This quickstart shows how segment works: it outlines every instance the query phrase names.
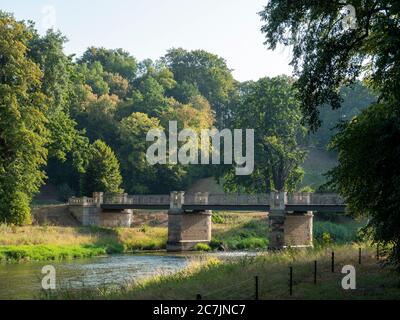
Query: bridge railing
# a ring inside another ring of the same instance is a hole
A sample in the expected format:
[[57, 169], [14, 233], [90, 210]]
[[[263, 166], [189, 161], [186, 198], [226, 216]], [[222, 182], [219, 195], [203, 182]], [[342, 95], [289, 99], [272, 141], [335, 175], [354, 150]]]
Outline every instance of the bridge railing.
[[141, 205], [170, 205], [170, 195], [134, 195], [120, 194], [122, 195], [114, 194], [106, 194], [103, 199], [103, 203], [108, 204], [123, 204], [130, 205], [128, 204]]
[[194, 194], [185, 194], [184, 201], [184, 205], [200, 205], [204, 204], [213, 205], [269, 205], [269, 194], [214, 194], [196, 193]]
[[78, 197], [73, 197], [69, 199], [68, 202], [69, 205], [82, 206], [91, 205], [95, 205], [95, 200], [92, 198], [86, 197], [76, 198]]
[[69, 199], [69, 205], [79, 205], [83, 206], [88, 205], [110, 204], [143, 205], [170, 205], [176, 194], [180, 194], [182, 205], [222, 205], [238, 206], [255, 205], [276, 207], [280, 205], [345, 205], [344, 199], [337, 194], [331, 193], [289, 193], [241, 194], [211, 194], [199, 192], [197, 193], [174, 193], [171, 195], [139, 195], [117, 194], [106, 194], [100, 196], [97, 194], [92, 198], [87, 197], [77, 198], [73, 197]]
[[332, 193], [287, 193], [287, 199], [286, 204], [291, 205], [344, 205], [344, 199], [340, 195]]

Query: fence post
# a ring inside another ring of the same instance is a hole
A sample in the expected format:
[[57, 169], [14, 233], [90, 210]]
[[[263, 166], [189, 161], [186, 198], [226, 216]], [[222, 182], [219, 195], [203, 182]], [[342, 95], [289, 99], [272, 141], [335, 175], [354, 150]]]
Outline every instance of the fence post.
[[334, 252], [332, 252], [331, 265], [331, 272], [334, 273], [335, 271], [334, 264], [335, 266], [335, 256]]
[[255, 300], [259, 300], [259, 280], [258, 276], [255, 276]]
[[196, 296], [196, 300], [202, 300], [202, 298], [201, 294], [197, 294]]
[[317, 262], [315, 259], [314, 264], [314, 284], [317, 284]]
[[362, 250], [363, 249], [359, 248], [359, 263], [361, 266], [362, 262]]
[[292, 265], [289, 269], [289, 291], [291, 297], [293, 293], [293, 268]]

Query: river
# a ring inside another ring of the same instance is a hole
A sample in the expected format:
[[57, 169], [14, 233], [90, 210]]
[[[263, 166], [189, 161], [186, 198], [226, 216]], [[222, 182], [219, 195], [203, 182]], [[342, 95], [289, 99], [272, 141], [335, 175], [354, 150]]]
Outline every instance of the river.
[[109, 256], [60, 262], [37, 262], [4, 264], [0, 264], [0, 300], [11, 299], [33, 299], [37, 297], [40, 292], [43, 274], [41, 273], [43, 266], [50, 265], [54, 266], [56, 271], [57, 286], [70, 288], [95, 287], [121, 285], [146, 277], [150, 277], [161, 273], [171, 273], [176, 272], [186, 267], [191, 260], [204, 256], [213, 256], [223, 259], [236, 259], [248, 256], [253, 256], [257, 253], [247, 252], [219, 252], [217, 253], [197, 254], [193, 253], [183, 255], [179, 254], [155, 253], [148, 254], [114, 255]]

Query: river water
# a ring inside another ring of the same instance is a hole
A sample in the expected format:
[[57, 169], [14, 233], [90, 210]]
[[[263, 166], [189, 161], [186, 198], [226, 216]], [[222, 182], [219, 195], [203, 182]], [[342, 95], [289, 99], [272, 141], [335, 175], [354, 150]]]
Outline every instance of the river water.
[[150, 277], [162, 273], [172, 273], [180, 270], [187, 266], [190, 261], [206, 256], [213, 256], [223, 259], [238, 259], [243, 257], [256, 255], [256, 253], [246, 252], [236, 252], [224, 253], [193, 254], [185, 255], [161, 253], [125, 255], [112, 255], [104, 257], [85, 259], [81, 259], [64, 262], [35, 262], [15, 264], [0, 264], [0, 299], [34, 299], [40, 292], [42, 279], [44, 275], [41, 273], [43, 266], [50, 265], [54, 266], [56, 271], [57, 286], [70, 288], [95, 287], [121, 285], [135, 281], [145, 277]]

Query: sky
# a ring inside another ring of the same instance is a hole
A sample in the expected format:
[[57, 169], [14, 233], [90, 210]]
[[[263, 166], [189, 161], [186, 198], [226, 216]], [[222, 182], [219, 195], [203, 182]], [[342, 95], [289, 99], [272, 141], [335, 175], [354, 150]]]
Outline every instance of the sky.
[[289, 65], [291, 54], [288, 48], [278, 48], [274, 51], [268, 50], [264, 43], [264, 37], [260, 30], [262, 23], [258, 14], [266, 4], [268, 0], [0, 0], [0, 10], [13, 13], [17, 20], [33, 20], [42, 35], [49, 26], [61, 31], [69, 40], [65, 47], [65, 53], [79, 56], [90, 46], [110, 48], [122, 48], [130, 53], [140, 61], [149, 58], [155, 60], [164, 55], [168, 49], [181, 47], [188, 50], [202, 49], [218, 55], [225, 59], [235, 78], [240, 81], [255, 80], [265, 76], [274, 76], [282, 74], [291, 74], [292, 70]]

